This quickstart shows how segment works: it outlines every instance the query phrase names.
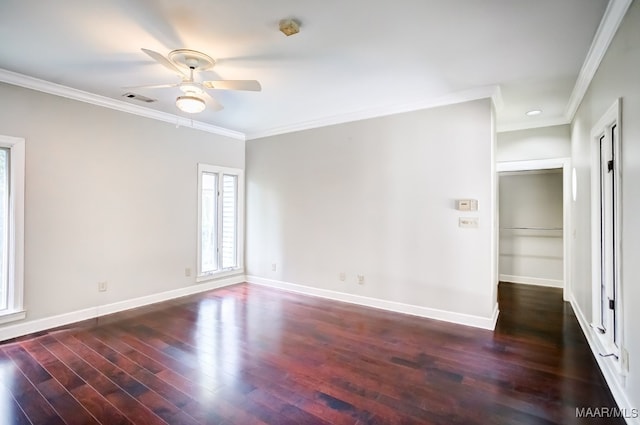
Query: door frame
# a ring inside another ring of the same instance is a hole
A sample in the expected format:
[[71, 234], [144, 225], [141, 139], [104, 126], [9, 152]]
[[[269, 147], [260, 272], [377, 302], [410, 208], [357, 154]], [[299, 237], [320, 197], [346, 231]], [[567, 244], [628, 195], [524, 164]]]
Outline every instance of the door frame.
[[[563, 257], [563, 299], [569, 302], [569, 297], [571, 285], [571, 254], [568, 236], [571, 234], [570, 230], [572, 227], [570, 209], [571, 205], [572, 193], [571, 160], [567, 157], [557, 158], [531, 160], [511, 161], [502, 161], [496, 163], [496, 177], [501, 172], [524, 171], [535, 171], [561, 168], [563, 176]], [[496, 224], [495, 232], [497, 240], [499, 240], [499, 224]], [[496, 255], [499, 259], [499, 246], [496, 246]], [[498, 200], [496, 200], [496, 211], [499, 209]]]
[[613, 126], [617, 126], [617, 137], [614, 143], [614, 163], [613, 170], [615, 183], [614, 190], [614, 248], [617, 254], [613, 270], [616, 288], [615, 313], [616, 319], [615, 337], [617, 344], [597, 331], [595, 333], [600, 346], [601, 354], [609, 355], [616, 360], [615, 365], [619, 373], [624, 373], [626, 366], [619, 360], [622, 356], [624, 344], [623, 337], [623, 286], [621, 278], [622, 220], [622, 200], [621, 159], [622, 129], [621, 114], [622, 105], [621, 99], [617, 99], [592, 128], [591, 135], [591, 218], [592, 277], [592, 314], [591, 325], [594, 329], [598, 328], [597, 318], [599, 314], [601, 301], [599, 287], [601, 280], [601, 220], [600, 199], [601, 195], [600, 180], [600, 136]]

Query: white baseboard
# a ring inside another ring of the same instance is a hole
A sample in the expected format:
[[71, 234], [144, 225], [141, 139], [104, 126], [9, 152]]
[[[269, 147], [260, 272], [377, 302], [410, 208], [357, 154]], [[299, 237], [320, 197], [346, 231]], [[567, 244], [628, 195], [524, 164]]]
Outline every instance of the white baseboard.
[[[625, 377], [620, 375], [612, 363], [614, 360], [600, 356], [601, 348], [594, 330], [589, 324], [583, 312], [576, 301], [574, 296], [570, 293], [569, 301], [574, 311], [580, 326], [596, 361], [615, 400], [620, 410], [625, 413], [625, 419], [628, 425], [640, 425], [640, 417], [633, 417], [632, 412], [638, 412], [638, 407], [631, 404], [624, 389], [624, 381]], [[600, 407], [598, 406], [583, 406], [586, 407]]]
[[246, 282], [308, 295], [380, 309], [417, 316], [459, 324], [490, 330], [494, 330], [499, 313], [497, 303], [491, 317], [485, 317], [447, 311], [374, 298], [317, 288], [286, 282], [247, 275]]
[[186, 287], [127, 300], [88, 308], [58, 315], [15, 324], [0, 328], [0, 341], [18, 337], [66, 325], [73, 323], [143, 306], [173, 299], [243, 282], [244, 282], [244, 275], [237, 275], [204, 283], [191, 285]]
[[542, 286], [551, 287], [563, 288], [564, 285], [562, 280], [529, 277], [525, 276], [516, 276], [512, 275], [500, 274], [499, 276], [499, 280], [505, 282]]

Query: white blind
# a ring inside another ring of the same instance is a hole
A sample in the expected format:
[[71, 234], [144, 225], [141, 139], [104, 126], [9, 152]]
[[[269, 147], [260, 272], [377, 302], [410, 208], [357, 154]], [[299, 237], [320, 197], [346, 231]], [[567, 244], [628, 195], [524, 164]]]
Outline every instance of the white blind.
[[237, 176], [224, 174], [222, 184], [222, 243], [222, 269], [237, 267]]
[[218, 270], [217, 251], [217, 234], [216, 230], [217, 224], [217, 174], [209, 173], [202, 173], [201, 214], [201, 267], [203, 273], [212, 272]]
[[5, 310], [8, 306], [8, 279], [9, 225], [9, 154], [8, 149], [0, 148], [0, 310]]

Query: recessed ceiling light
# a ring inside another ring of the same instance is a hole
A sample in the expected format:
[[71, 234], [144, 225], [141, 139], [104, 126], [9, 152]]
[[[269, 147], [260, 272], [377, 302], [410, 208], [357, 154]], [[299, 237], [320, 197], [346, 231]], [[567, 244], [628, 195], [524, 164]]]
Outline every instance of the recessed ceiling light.
[[534, 109], [526, 112], [526, 115], [529, 116], [536, 116], [542, 114], [542, 110], [538, 109]]

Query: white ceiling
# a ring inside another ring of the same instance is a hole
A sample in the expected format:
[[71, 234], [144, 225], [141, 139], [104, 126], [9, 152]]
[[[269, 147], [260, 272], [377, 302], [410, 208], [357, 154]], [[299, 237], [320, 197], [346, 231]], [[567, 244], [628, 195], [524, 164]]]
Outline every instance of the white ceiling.
[[[203, 51], [219, 61], [205, 79], [258, 79], [263, 87], [262, 92], [214, 91], [213, 96], [226, 107], [222, 112], [206, 111], [188, 118], [243, 133], [251, 137], [415, 108], [454, 99], [479, 97], [499, 87], [503, 103], [498, 102], [498, 127], [503, 129], [533, 127], [567, 121], [565, 110], [607, 5], [607, 0], [338, 0], [130, 0], [86, 1], [1, 0], [0, 5], [0, 68], [27, 76], [138, 105], [142, 104], [122, 98], [125, 86], [180, 82], [178, 77], [139, 50], [144, 47], [165, 54], [174, 49], [185, 48]], [[158, 99], [150, 108], [185, 117], [174, 105], [178, 89], [135, 89], [139, 94]], [[301, 22], [301, 32], [288, 38], [278, 31], [278, 20], [291, 17]], [[544, 114], [534, 118], [525, 117], [526, 110], [540, 108]]]

